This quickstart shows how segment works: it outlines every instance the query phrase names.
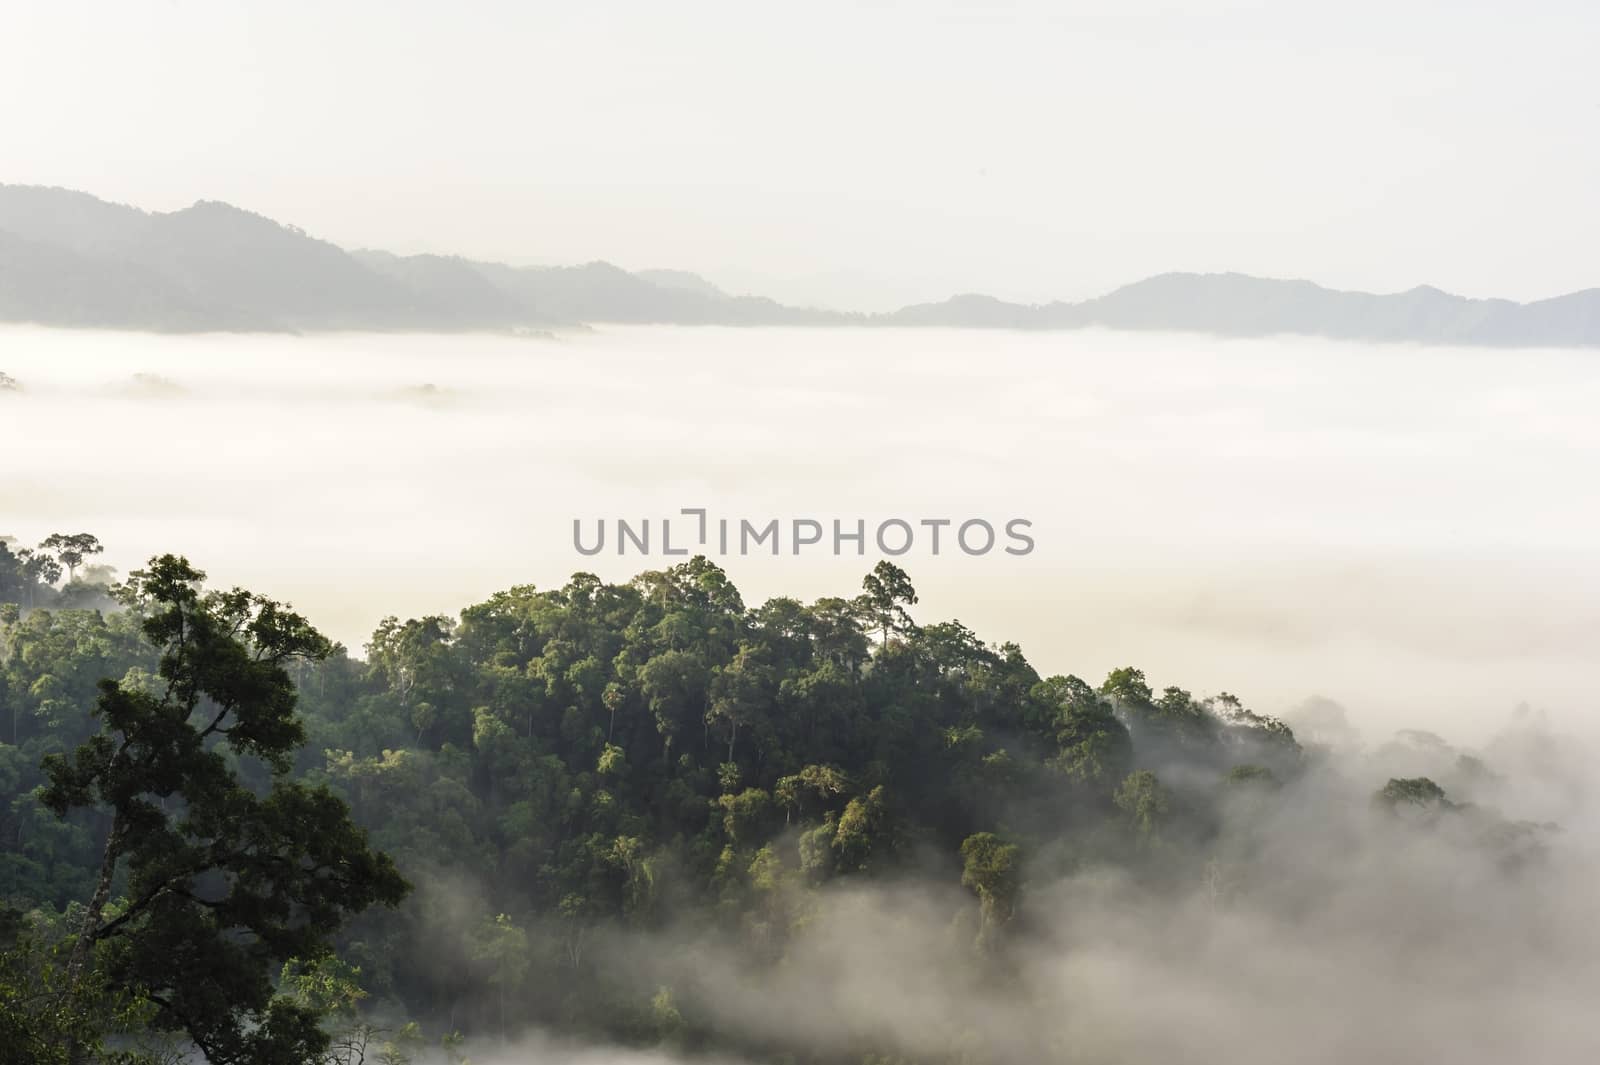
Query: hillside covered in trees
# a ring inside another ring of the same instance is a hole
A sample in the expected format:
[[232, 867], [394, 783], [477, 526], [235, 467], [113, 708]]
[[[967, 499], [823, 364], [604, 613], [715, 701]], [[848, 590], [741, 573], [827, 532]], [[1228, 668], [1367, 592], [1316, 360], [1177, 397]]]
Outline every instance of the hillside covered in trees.
[[[170, 1061], [194, 1040], [213, 1062], [495, 1057], [530, 1035], [764, 1062], [1165, 1061], [1191, 1038], [1283, 1057], [1302, 997], [1280, 1003], [1284, 1020], [1228, 1025], [1230, 987], [1270, 1007], [1301, 952], [1319, 952], [1340, 982], [1306, 997], [1354, 1004], [1401, 967], [1415, 979], [1492, 960], [1452, 944], [1479, 906], [1515, 898], [1558, 920], [1566, 885], [1553, 826], [1503, 818], [1490, 803], [1512, 793], [1498, 768], [1425, 736], [1356, 757], [1308, 740], [1228, 694], [1201, 697], [1124, 667], [1097, 681], [1038, 674], [1015, 645], [992, 646], [958, 622], [916, 623], [911, 579], [881, 562], [852, 597], [746, 604], [723, 570], [701, 558], [615, 586], [581, 573], [559, 588], [514, 587], [449, 617], [384, 620], [359, 659], [268, 599], [201, 593], [197, 574], [169, 557], [113, 586], [88, 537], [53, 537], [32, 552], [0, 546], [0, 1034], [41, 1061], [123, 1053]], [[168, 743], [188, 761], [121, 784], [88, 774], [140, 743]], [[1423, 1047], [1470, 1042], [1471, 1029], [1443, 1016], [1417, 1020]], [[1501, 752], [1524, 765], [1552, 753], [1524, 737]], [[1528, 932], [1502, 920], [1478, 941], [1483, 951]], [[241, 990], [220, 1000], [188, 981], [233, 979]], [[1361, 1032], [1317, 1045], [1360, 1055]], [[179, 972], [183, 950], [213, 967]], [[207, 1027], [195, 1009], [237, 1015]], [[93, 1007], [69, 1005], [89, 979]], [[40, 1049], [74, 1024], [74, 1043]]]

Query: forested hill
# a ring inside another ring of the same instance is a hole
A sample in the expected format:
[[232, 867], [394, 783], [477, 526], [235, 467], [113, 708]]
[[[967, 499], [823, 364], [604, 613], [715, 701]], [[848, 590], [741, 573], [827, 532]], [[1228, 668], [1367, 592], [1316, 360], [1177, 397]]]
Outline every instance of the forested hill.
[[[183, 935], [234, 978], [290, 1004], [337, 1039], [326, 1061], [355, 1061], [351, 1033], [508, 1038], [531, 1029], [620, 1043], [736, 1053], [754, 1061], [1034, 1061], [1052, 1045], [1051, 1013], [995, 1016], [1008, 976], [1070, 914], [1111, 913], [1092, 891], [1064, 910], [1050, 900], [1072, 878], [1116, 874], [1122, 897], [1156, 900], [1140, 926], [1203, 887], [1209, 905], [1302, 922], [1328, 896], [1347, 912], [1360, 888], [1387, 895], [1384, 862], [1407, 862], [1425, 837], [1446, 848], [1406, 882], [1416, 892], [1435, 875], [1517, 886], [1542, 853], [1544, 832], [1459, 800], [1493, 798], [1505, 778], [1431, 740], [1372, 760], [1354, 773], [1234, 697], [1154, 688], [1137, 668], [1118, 669], [1100, 682], [1037, 674], [1016, 645], [991, 646], [958, 622], [915, 622], [916, 593], [904, 572], [881, 562], [851, 597], [746, 604], [722, 570], [701, 558], [615, 586], [581, 573], [559, 589], [512, 588], [451, 617], [383, 621], [360, 660], [327, 645], [281, 605], [241, 595], [196, 596], [192, 573], [170, 558], [112, 590], [92, 564], [97, 540], [58, 536], [36, 550], [0, 548], [0, 746], [0, 938], [5, 938], [0, 1024], [23, 1034], [60, 1019], [34, 1016], [21, 986], [49, 981], [50, 950], [68, 950], [118, 822], [83, 782], [117, 747], [93, 740], [67, 761], [49, 759], [145, 716], [214, 788], [225, 764], [242, 780], [237, 817], [266, 818], [286, 797], [336, 822], [342, 802], [415, 889], [401, 905], [326, 926], [338, 955], [310, 967], [285, 956], [312, 947], [290, 924], [246, 935], [222, 917], [244, 891], [236, 920], [250, 930], [284, 888], [255, 829], [226, 876], [200, 873], [221, 847], [173, 768], [124, 793], [144, 835], [176, 847], [112, 865], [100, 985], [147, 1029], [194, 1033], [181, 971], [132, 965], [143, 949], [163, 959]], [[819, 1018], [859, 1010], [864, 972], [922, 983], [940, 1019], [917, 1030], [867, 1013], [832, 1030]], [[354, 914], [375, 898], [394, 901], [381, 856], [363, 858], [371, 891], [356, 901], [326, 892], [352, 874], [307, 885]], [[298, 692], [297, 727], [260, 716], [280, 670]], [[199, 998], [245, 1018], [229, 1038], [261, 1035], [238, 999]], [[190, 666], [206, 697], [172, 705]], [[816, 1021], [779, 1023], [779, 1008], [799, 1009]], [[825, 976], [841, 957], [856, 977]]]
[[0, 321], [157, 331], [410, 330], [540, 329], [591, 323], [730, 325], [934, 326], [959, 328], [1176, 330], [1240, 337], [1294, 334], [1353, 340], [1506, 346], [1600, 346], [1600, 288], [1529, 303], [1460, 297], [1427, 287], [1384, 295], [1330, 290], [1306, 281], [1271, 280], [1236, 274], [1171, 273], [1151, 278], [1084, 302], [1023, 305], [975, 294], [879, 314], [856, 314], [788, 306], [758, 296], [730, 295], [697, 275], [671, 269], [630, 272], [604, 262], [558, 267], [516, 267], [441, 255], [398, 256], [382, 251], [348, 251], [295, 228], [221, 202], [204, 201], [172, 213], [148, 212], [58, 188], [0, 185]]

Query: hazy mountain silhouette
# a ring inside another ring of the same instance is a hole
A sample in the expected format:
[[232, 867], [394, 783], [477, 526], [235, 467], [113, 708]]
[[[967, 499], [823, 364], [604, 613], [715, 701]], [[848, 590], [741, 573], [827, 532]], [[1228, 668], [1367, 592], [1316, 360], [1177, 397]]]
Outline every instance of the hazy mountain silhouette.
[[1101, 297], [1074, 304], [1019, 305], [975, 295], [958, 296], [941, 303], [910, 306], [881, 318], [894, 324], [1027, 329], [1059, 329], [1097, 326], [1122, 330], [1176, 330], [1239, 337], [1297, 334], [1351, 340], [1511, 346], [1600, 346], [1600, 288], [1527, 304], [1497, 299], [1468, 299], [1425, 286], [1391, 295], [1331, 290], [1310, 282], [1262, 279], [1234, 273], [1218, 274], [1169, 273], [1125, 286]]
[[647, 269], [632, 272], [638, 277], [662, 288], [694, 292], [711, 297], [727, 297], [726, 293], [716, 285], [697, 274], [687, 271], [672, 269]]
[[[849, 317], [828, 311], [789, 307], [761, 297], [729, 295], [692, 274], [672, 271], [667, 285], [604, 262], [562, 267], [514, 267], [490, 263], [475, 264], [490, 280], [550, 321], [652, 324], [664, 323], [705, 325], [837, 324], [849, 321]], [[692, 278], [700, 284], [685, 283]]]
[[0, 320], [46, 323], [52, 325], [143, 329], [169, 331], [272, 328], [271, 321], [251, 316], [246, 309], [218, 307], [184, 288], [177, 280], [136, 262], [80, 254], [66, 247], [31, 241], [0, 229]]
[[943, 326], [956, 328], [1178, 330], [1239, 337], [1296, 334], [1355, 340], [1510, 346], [1600, 346], [1600, 288], [1531, 303], [1461, 298], [1427, 286], [1389, 295], [1331, 290], [1306, 281], [1269, 280], [1238, 274], [1165, 273], [1080, 303], [1016, 304], [972, 293], [874, 316], [789, 306], [762, 297], [730, 295], [700, 276], [679, 270], [626, 271], [603, 261], [564, 267], [518, 267], [436, 255], [399, 256], [378, 250], [347, 251], [295, 228], [226, 204], [204, 201], [177, 212], [151, 213], [66, 189], [0, 185], [0, 320], [71, 326], [151, 330], [494, 329], [604, 323], [654, 324]]

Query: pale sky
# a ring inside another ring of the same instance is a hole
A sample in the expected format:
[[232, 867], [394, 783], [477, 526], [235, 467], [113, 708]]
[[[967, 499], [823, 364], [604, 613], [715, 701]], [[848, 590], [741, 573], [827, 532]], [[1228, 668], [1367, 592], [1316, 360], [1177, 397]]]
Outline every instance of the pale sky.
[[61, 185], [163, 211], [203, 198], [227, 200], [341, 243], [545, 264], [607, 259], [624, 266], [690, 268], [731, 289], [844, 307], [880, 308], [972, 290], [1028, 301], [1084, 297], [1162, 270], [1236, 270], [1385, 292], [1427, 283], [1465, 294], [1535, 298], [1600, 285], [1600, 62], [1600, 3], [1158, 3], [627, 3], [197, 2], [40, 3], [0, 0], [0, 181]]

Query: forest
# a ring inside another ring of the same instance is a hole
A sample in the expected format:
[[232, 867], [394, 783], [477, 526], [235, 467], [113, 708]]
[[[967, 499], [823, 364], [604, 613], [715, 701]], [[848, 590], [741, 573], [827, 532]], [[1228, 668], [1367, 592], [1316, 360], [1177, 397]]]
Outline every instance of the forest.
[[[5, 1062], [321, 1063], [542, 1060], [530, 1039], [634, 1053], [799, 1065], [1171, 1060], [1185, 1038], [1209, 1038], [1235, 1060], [1288, 1060], [1301, 1036], [1235, 1012], [1230, 987], [1272, 1013], [1268, 993], [1318, 951], [1340, 988], [1283, 1000], [1287, 1018], [1310, 997], [1375, 995], [1458, 965], [1466, 973], [1530, 930], [1503, 917], [1465, 956], [1451, 938], [1487, 906], [1512, 898], [1533, 911], [1566, 884], [1558, 826], [1498, 813], [1528, 764], [1559, 790], [1550, 737], [1526, 734], [1502, 744], [1497, 765], [1420, 733], [1358, 751], [1325, 727], [1314, 740], [1226, 693], [1200, 696], [1123, 667], [1096, 681], [1038, 673], [1014, 644], [992, 645], [957, 621], [919, 622], [911, 577], [882, 561], [845, 597], [747, 604], [723, 570], [701, 557], [615, 585], [580, 572], [559, 588], [513, 587], [449, 616], [383, 620], [359, 655], [327, 640], [288, 606], [251, 591], [214, 589], [188, 560], [167, 555], [117, 581], [92, 534], [60, 534], [32, 548], [0, 542], [0, 1039]], [[1317, 1045], [1359, 1055], [1360, 1032]]]

